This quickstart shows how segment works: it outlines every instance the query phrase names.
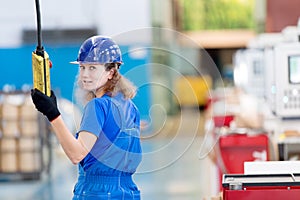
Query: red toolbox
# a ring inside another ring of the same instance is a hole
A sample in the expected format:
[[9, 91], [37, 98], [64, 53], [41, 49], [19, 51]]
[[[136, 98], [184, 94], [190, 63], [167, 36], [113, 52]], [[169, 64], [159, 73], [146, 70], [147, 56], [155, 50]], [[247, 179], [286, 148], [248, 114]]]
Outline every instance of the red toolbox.
[[227, 174], [224, 174], [222, 182], [223, 190], [223, 200], [270, 200], [300, 200], [300, 174], [271, 174], [249, 175]]
[[225, 169], [224, 173], [228, 173], [233, 174], [235, 173], [240, 174], [244, 174], [244, 161], [265, 161], [269, 160], [268, 138], [267, 134], [256, 134], [252, 135], [248, 134], [227, 134], [229, 135], [220, 136], [219, 141], [219, 148], [221, 156], [221, 160], [223, 163]]

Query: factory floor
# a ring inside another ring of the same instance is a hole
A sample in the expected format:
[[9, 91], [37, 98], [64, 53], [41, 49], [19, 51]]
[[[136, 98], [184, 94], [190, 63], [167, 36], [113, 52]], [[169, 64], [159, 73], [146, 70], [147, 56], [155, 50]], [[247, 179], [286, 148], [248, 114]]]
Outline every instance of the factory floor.
[[[196, 109], [187, 109], [175, 116], [170, 116], [162, 120], [161, 128], [149, 134], [144, 135], [142, 140], [143, 152], [143, 160], [136, 173], [134, 179], [141, 191], [142, 200], [197, 200], [208, 200], [217, 195], [218, 182], [216, 177], [216, 167], [202, 150], [205, 134], [203, 131], [203, 115]], [[7, 200], [66, 200], [72, 198], [72, 192], [77, 176], [77, 167], [73, 165], [67, 159], [57, 144], [53, 146], [53, 157], [50, 174], [43, 173], [40, 180], [14, 181], [0, 181], [0, 199]]]

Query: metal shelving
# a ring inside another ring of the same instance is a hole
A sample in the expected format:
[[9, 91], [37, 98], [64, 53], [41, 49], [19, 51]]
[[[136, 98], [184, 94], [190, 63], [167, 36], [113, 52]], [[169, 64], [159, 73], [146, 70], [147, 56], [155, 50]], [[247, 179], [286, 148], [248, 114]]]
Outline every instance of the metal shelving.
[[13, 92], [0, 92], [0, 181], [21, 180], [35, 180], [40, 179], [43, 172], [49, 173], [51, 164], [52, 153], [51, 152], [51, 146], [49, 139], [50, 130], [48, 121], [35, 109], [30, 96], [29, 92], [15, 91]]

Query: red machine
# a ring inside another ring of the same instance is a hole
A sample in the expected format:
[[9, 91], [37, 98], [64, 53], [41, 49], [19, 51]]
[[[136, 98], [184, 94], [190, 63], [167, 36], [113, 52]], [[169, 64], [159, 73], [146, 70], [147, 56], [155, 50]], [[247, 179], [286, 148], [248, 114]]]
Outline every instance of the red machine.
[[222, 183], [223, 189], [223, 200], [252, 200], [256, 199], [269, 200], [300, 200], [300, 174], [270, 174], [262, 175], [264, 174], [256, 175], [252, 175], [224, 174]]
[[270, 160], [269, 143], [269, 139], [267, 134], [265, 133], [256, 134], [238, 133], [238, 131], [234, 131], [236, 132], [226, 134], [219, 137], [218, 144], [215, 148], [218, 154], [217, 162], [219, 170], [219, 190], [222, 191], [222, 178], [223, 174], [244, 174], [244, 162], [249, 161], [266, 161]]

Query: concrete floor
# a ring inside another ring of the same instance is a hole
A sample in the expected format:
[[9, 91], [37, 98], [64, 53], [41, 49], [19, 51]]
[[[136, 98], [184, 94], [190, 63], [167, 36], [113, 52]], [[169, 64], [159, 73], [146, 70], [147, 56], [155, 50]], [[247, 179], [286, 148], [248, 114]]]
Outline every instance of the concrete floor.
[[[205, 133], [203, 133], [202, 122], [202, 115], [196, 110], [188, 109], [175, 116], [162, 120], [161, 129], [158, 129], [150, 134], [144, 135], [142, 140], [143, 152], [143, 160], [134, 178], [141, 191], [143, 200], [195, 200], [209, 199], [217, 194], [216, 189], [218, 186], [215, 173], [215, 167], [207, 156], [199, 160], [199, 153]], [[50, 175], [43, 174], [41, 180], [33, 181], [19, 181], [9, 182], [11, 181], [0, 182], [0, 200], [64, 200], [72, 198], [72, 191], [76, 181], [77, 171], [77, 166], [73, 166], [66, 158], [59, 147], [53, 150], [53, 161]]]

